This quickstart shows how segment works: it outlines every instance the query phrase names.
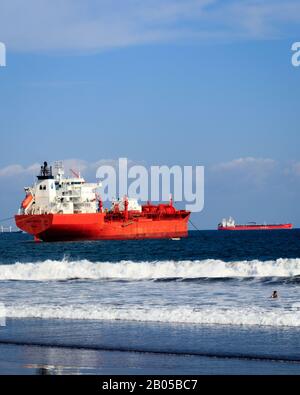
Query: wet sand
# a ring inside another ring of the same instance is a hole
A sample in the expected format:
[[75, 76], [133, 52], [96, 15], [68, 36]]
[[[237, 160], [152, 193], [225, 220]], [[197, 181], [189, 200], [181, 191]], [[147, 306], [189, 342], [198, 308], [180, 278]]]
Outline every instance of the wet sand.
[[[146, 325], [142, 323], [74, 321], [22, 319], [8, 319], [6, 327], [0, 327], [0, 374], [48, 375], [71, 374], [82, 374], [111, 375], [122, 374], [143, 375], [202, 374], [300, 374], [300, 361], [297, 361], [298, 349], [293, 350], [295, 354], [287, 353], [286, 340], [295, 335], [287, 330], [271, 335], [267, 329], [255, 331], [252, 336], [256, 343], [251, 340], [251, 334], [248, 329], [236, 328], [191, 327], [174, 325], [170, 326], [154, 324]], [[271, 348], [275, 338], [278, 344]], [[244, 340], [248, 337], [249, 341], [248, 346]], [[267, 353], [267, 349], [272, 349], [272, 353]], [[280, 338], [283, 344], [280, 349]]]

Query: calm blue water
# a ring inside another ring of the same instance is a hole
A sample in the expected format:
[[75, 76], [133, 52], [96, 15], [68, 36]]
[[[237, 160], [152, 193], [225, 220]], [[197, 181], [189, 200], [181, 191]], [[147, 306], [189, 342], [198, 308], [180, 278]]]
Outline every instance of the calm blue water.
[[[300, 373], [300, 230], [285, 231], [225, 232], [212, 231], [190, 232], [189, 238], [178, 240], [108, 241], [73, 243], [34, 243], [29, 236], [20, 234], [0, 234], [0, 301], [6, 316], [6, 326], [0, 327], [0, 347], [3, 351], [2, 355], [9, 355], [13, 346], [26, 348], [26, 354], [19, 351], [18, 361], [26, 360], [30, 366], [62, 365], [67, 372], [115, 373], [225, 373]], [[82, 348], [82, 361], [74, 366], [74, 355]], [[0, 358], [0, 372], [9, 369]], [[274, 300], [269, 297], [275, 289], [280, 297]], [[118, 358], [112, 357], [111, 352], [120, 353]], [[65, 346], [69, 353], [61, 351]]]

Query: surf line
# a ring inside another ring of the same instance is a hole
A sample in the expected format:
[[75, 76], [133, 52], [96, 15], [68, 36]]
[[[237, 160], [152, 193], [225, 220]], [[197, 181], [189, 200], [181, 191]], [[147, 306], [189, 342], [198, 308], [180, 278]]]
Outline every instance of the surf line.
[[127, 352], [145, 354], [176, 355], [174, 356], [194, 356], [221, 359], [229, 359], [248, 360], [257, 361], [280, 362], [300, 364], [300, 359], [288, 358], [290, 357], [278, 355], [278, 356], [251, 354], [246, 354], [218, 353], [203, 352], [183, 351], [161, 350], [138, 349], [140, 348], [133, 349], [124, 347], [114, 348], [102, 346], [85, 345], [53, 343], [31, 342], [22, 341], [4, 340], [0, 340], [0, 346], [5, 345], [26, 346], [50, 348], [88, 350], [96, 351], [117, 352]]

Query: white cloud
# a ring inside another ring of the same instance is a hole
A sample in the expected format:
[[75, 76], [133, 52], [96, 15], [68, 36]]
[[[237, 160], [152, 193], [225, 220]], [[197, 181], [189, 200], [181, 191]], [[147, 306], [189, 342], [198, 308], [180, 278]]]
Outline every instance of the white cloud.
[[227, 12], [229, 19], [232, 19], [233, 26], [240, 31], [240, 35], [249, 38], [279, 38], [286, 35], [286, 31], [294, 25], [296, 27], [300, 21], [299, 13], [300, 9], [300, 4], [298, 0], [288, 0], [284, 1], [278, 0], [248, 0], [244, 1], [236, 1], [231, 3], [228, 7]]
[[[42, 165], [38, 163], [34, 163], [26, 167], [22, 165], [18, 164], [12, 164], [2, 168], [0, 168], [0, 177], [12, 178], [18, 176], [36, 176], [39, 172]], [[68, 159], [63, 161], [66, 172], [69, 172], [71, 168], [75, 171], [83, 172], [89, 167], [88, 163], [82, 160], [74, 159]]]
[[212, 167], [212, 170], [217, 171], [222, 171], [243, 170], [253, 170], [257, 171], [262, 170], [269, 170], [273, 169], [276, 163], [273, 159], [264, 158], [244, 157], [243, 158], [235, 159], [234, 160], [217, 164]]
[[20, 175], [23, 175], [34, 174], [39, 170], [40, 166], [40, 165], [36, 163], [24, 168], [22, 165], [17, 164], [13, 164], [0, 169], [0, 177], [12, 177]]
[[277, 162], [272, 159], [266, 158], [242, 157], [244, 158], [234, 159], [234, 160], [217, 164], [211, 167], [212, 172], [217, 176], [222, 178], [222, 182], [228, 183], [232, 185], [241, 182], [245, 183], [247, 185], [254, 185], [260, 187], [265, 184], [268, 178], [275, 174], [275, 170]]
[[287, 175], [298, 176], [296, 177], [300, 176], [300, 162], [292, 162], [285, 170], [285, 174]]
[[295, 174], [299, 175], [300, 177], [300, 162], [296, 162], [298, 163], [293, 164], [292, 168]]
[[[271, 159], [248, 157], [236, 159], [230, 161], [221, 163], [211, 166], [211, 171], [224, 173], [225, 172], [239, 171], [250, 172], [264, 172], [273, 170], [277, 162]], [[109, 165], [114, 167], [118, 167], [118, 159], [102, 159], [98, 161], [90, 162], [80, 159], [72, 158], [74, 159], [67, 159], [60, 161], [62, 162], [66, 173], [69, 173], [71, 169], [77, 172], [86, 173], [95, 172], [99, 166]], [[37, 175], [40, 170], [41, 164], [35, 163], [27, 167], [20, 164], [15, 164], [9, 165], [0, 169], [0, 177], [12, 177], [20, 175]], [[294, 172], [300, 172], [300, 162], [292, 164], [292, 168]], [[141, 163], [137, 163], [129, 158], [128, 161], [128, 165], [138, 164], [141, 165]], [[55, 162], [49, 164], [55, 167]], [[143, 162], [144, 167], [148, 165]]]
[[[84, 173], [89, 167], [89, 163], [86, 161], [79, 159], [66, 159], [62, 161], [64, 169], [66, 173], [70, 173], [72, 169], [75, 173]], [[53, 163], [52, 166], [55, 167], [55, 163]]]
[[0, 7], [0, 39], [7, 44], [9, 50], [24, 51], [97, 51], [109, 48], [156, 42], [175, 42], [179, 40], [201, 40], [214, 39], [219, 40], [249, 38], [270, 38], [286, 36], [288, 31], [299, 23], [300, 5], [298, 0], [288, 0], [284, 1], [274, 0], [248, 0], [244, 1], [236, 0], [225, 1], [217, 0], [63, 0], [1, 0]]
[[116, 0], [112, 1], [106, 0], [92, 0], [88, 1], [82, 0], [26, 0], [2, 0], [0, 7], [0, 38], [10, 48], [21, 51], [69, 50], [90, 51], [116, 47], [120, 47], [137, 44], [169, 40], [177, 37], [178, 33], [172, 26], [178, 21], [193, 18], [201, 13], [202, 9], [208, 4], [212, 3], [216, 0]]
[[[72, 158], [60, 161], [58, 162], [62, 162], [66, 174], [72, 174], [71, 169], [72, 170], [83, 175], [89, 175], [87, 177], [96, 176], [96, 171], [99, 166], [109, 165], [118, 168], [118, 159], [102, 159], [98, 161], [93, 162], [89, 162], [81, 159]], [[0, 168], [0, 177], [12, 178], [18, 176], [36, 176], [39, 172], [42, 164], [35, 163], [27, 167], [20, 164], [12, 164], [2, 168]], [[128, 165], [130, 166], [135, 163], [132, 160], [128, 159]], [[54, 171], [55, 166], [55, 162], [51, 163], [49, 161], [49, 165], [52, 165]]]

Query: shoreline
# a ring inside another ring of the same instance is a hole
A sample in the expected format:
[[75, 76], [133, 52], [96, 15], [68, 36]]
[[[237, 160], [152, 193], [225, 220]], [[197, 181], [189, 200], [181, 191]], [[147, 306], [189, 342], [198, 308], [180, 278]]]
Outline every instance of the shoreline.
[[277, 361], [243, 360], [239, 358], [230, 358], [178, 355], [170, 354], [154, 354], [150, 352], [110, 351], [83, 349], [73, 349], [65, 347], [26, 345], [0, 344], [0, 375], [101, 375], [207, 375], [266, 375], [270, 374], [283, 375], [299, 375], [300, 369], [300, 363]]
[[[93, 321], [29, 319], [14, 319], [8, 318], [6, 327], [0, 327], [0, 374], [78, 374], [113, 375], [118, 374], [151, 375], [204, 374], [208, 375], [223, 374], [300, 374], [299, 346], [291, 353], [291, 344], [286, 347], [288, 342], [298, 343], [299, 330], [295, 329], [246, 328], [187, 325], [171, 325], [155, 323], [115, 322]], [[277, 345], [273, 343], [277, 338]]]

